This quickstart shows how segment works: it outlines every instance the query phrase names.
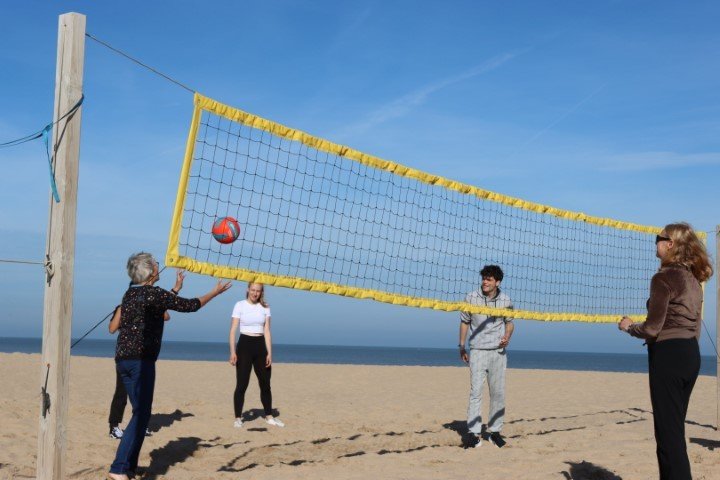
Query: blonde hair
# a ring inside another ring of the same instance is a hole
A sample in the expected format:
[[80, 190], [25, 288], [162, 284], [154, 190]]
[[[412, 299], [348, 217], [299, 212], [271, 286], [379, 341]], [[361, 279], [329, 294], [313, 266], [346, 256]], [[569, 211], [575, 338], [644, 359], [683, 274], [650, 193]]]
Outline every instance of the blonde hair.
[[[252, 285], [259, 285], [261, 288], [261, 292], [260, 297], [258, 301], [265, 309], [269, 306], [265, 300], [264, 295], [264, 286], [262, 283], [256, 282], [249, 282], [248, 285], [248, 290], [249, 290]], [[249, 300], [249, 292], [250, 291], [246, 291], [246, 300], [250, 301]]]
[[664, 231], [667, 237], [671, 239], [673, 243], [673, 247], [668, 250], [667, 254], [663, 260], [663, 264], [674, 263], [678, 263], [684, 265], [689, 268], [696, 279], [700, 282], [705, 282], [713, 275], [713, 268], [708, 254], [704, 244], [698, 237], [691, 226], [685, 222], [680, 222], [666, 225]]

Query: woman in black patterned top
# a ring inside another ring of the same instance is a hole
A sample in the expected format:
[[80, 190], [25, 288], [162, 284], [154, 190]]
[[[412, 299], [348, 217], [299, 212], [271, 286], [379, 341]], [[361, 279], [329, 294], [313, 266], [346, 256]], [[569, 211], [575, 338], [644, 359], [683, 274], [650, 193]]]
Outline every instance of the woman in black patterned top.
[[126, 480], [135, 476], [139, 456], [152, 408], [155, 378], [155, 364], [160, 351], [164, 325], [164, 314], [166, 310], [185, 312], [197, 311], [215, 297], [230, 288], [231, 283], [219, 281], [211, 291], [198, 298], [189, 299], [177, 296], [184, 282], [184, 272], [178, 271], [174, 288], [169, 291], [153, 286], [159, 279], [158, 264], [150, 253], [141, 253], [130, 256], [127, 265], [128, 273], [132, 282], [122, 301], [121, 308], [121, 325], [116, 350], [116, 367], [125, 385], [133, 410], [133, 415], [125, 430], [117, 450], [115, 459], [110, 468], [109, 478], [116, 480]]

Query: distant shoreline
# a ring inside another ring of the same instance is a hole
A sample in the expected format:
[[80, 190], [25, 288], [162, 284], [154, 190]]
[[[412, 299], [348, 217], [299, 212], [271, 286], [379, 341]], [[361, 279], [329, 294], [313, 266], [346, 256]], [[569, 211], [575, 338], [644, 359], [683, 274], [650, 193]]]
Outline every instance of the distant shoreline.
[[[308, 345], [274, 344], [274, 363], [287, 364], [367, 365], [386, 366], [418, 366], [463, 367], [456, 349], [429, 348]], [[508, 368], [515, 369], [647, 373], [647, 359], [645, 354], [564, 352], [512, 350], [508, 350]], [[175, 360], [227, 362], [228, 348], [226, 342], [200, 342], [164, 341], [159, 360]], [[102, 340], [85, 339], [70, 352], [74, 356], [109, 358], [114, 357], [115, 339]], [[41, 338], [0, 337], [0, 353], [41, 353]], [[713, 356], [703, 356], [700, 375], [716, 376], [716, 362]]]

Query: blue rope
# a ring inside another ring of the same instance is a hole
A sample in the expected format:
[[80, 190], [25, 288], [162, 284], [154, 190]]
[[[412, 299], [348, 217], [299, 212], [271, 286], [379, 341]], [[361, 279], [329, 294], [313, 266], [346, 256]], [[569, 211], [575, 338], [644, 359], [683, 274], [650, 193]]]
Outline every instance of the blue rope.
[[56, 203], [60, 203], [60, 198], [57, 189], [55, 178], [55, 173], [52, 161], [52, 156], [50, 152], [50, 133], [54, 125], [75, 113], [83, 103], [84, 99], [84, 95], [82, 95], [79, 101], [66, 113], [55, 121], [45, 126], [42, 130], [17, 139], [6, 142], [0, 143], [0, 148], [5, 148], [17, 146], [39, 138], [43, 138], [45, 144], [49, 167], [50, 175], [50, 180], [53, 196]]
[[52, 163], [52, 159], [50, 154], [49, 137], [49, 133], [52, 129], [52, 124], [47, 126], [42, 130], [41, 134], [45, 144], [45, 148], [47, 156], [50, 176], [50, 181], [53, 197], [56, 203], [60, 203], [60, 199], [56, 184], [54, 167]]

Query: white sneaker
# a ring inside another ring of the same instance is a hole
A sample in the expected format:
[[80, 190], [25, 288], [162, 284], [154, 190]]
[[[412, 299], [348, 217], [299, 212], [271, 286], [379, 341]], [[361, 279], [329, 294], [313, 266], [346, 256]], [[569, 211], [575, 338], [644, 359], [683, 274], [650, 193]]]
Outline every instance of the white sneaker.
[[234, 428], [242, 428], [243, 424], [242, 419], [240, 418], [236, 418], [233, 425]]
[[109, 437], [116, 439], [121, 439], [124, 433], [122, 429], [118, 426], [115, 426], [110, 429]]
[[270, 417], [272, 418], [267, 418], [265, 419], [268, 424], [273, 425], [279, 427], [284, 427], [285, 425], [282, 421], [275, 417]]

